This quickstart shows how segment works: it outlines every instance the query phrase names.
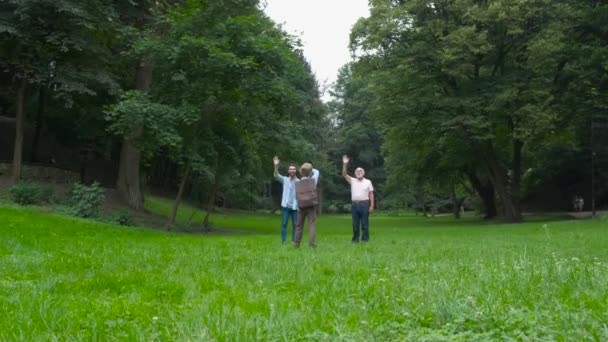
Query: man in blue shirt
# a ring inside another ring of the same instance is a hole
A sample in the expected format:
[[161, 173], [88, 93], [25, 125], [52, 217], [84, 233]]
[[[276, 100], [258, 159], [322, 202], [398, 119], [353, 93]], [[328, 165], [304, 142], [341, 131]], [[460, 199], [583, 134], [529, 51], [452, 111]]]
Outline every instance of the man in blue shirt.
[[277, 181], [283, 184], [283, 190], [281, 204], [281, 238], [283, 245], [286, 241], [287, 229], [287, 225], [290, 217], [292, 222], [292, 228], [291, 241], [295, 241], [295, 236], [298, 204], [297, 206], [295, 183], [299, 180], [296, 176], [296, 164], [290, 164], [288, 170], [288, 177], [279, 174], [278, 168], [280, 161], [277, 155], [273, 158], [274, 170], [274, 176]]

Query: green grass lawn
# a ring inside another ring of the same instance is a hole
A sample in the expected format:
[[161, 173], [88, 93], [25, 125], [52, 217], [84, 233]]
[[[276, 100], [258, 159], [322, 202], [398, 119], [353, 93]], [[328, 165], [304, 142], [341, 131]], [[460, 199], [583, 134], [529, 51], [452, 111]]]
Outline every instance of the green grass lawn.
[[[214, 227], [228, 228], [235, 232], [254, 232], [259, 234], [266, 233], [271, 234], [277, 232], [277, 220], [281, 221], [278, 212], [276, 215], [259, 213], [255, 213], [233, 212], [234, 211], [224, 212], [220, 211], [211, 214], [211, 222]], [[186, 204], [182, 204], [178, 211], [176, 219], [177, 224], [183, 226], [196, 225], [200, 226], [204, 219], [206, 212]], [[147, 196], [145, 203], [145, 209], [149, 212], [168, 217], [171, 211], [173, 205], [173, 201], [168, 199], [151, 196]]]
[[371, 243], [352, 246], [349, 216], [322, 216], [318, 223], [318, 249], [296, 248], [280, 244], [277, 215], [215, 215], [214, 224], [248, 231], [239, 235], [192, 235], [137, 228], [122, 228], [25, 209], [0, 207], [0, 341], [84, 340], [273, 341], [277, 340], [366, 341], [543, 340], [608, 340], [608, 220], [565, 221], [547, 217], [519, 225], [495, 225], [468, 218], [457, 222], [447, 217], [431, 218], [372, 216]]

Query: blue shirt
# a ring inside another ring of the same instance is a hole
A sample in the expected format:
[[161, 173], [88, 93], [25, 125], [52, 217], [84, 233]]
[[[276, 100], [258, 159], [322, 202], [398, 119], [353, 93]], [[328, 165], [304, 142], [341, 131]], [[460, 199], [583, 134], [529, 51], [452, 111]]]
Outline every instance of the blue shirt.
[[283, 184], [283, 191], [282, 195], [281, 206], [293, 210], [297, 210], [297, 204], [295, 186], [295, 182], [298, 180], [296, 176], [292, 179], [293, 178], [282, 176], [280, 174], [275, 177], [277, 181]]

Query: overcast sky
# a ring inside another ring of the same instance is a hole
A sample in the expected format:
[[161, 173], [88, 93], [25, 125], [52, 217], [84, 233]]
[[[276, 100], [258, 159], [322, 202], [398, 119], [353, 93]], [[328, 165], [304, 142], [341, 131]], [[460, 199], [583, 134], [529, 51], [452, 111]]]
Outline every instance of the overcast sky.
[[[321, 85], [327, 82], [334, 82], [339, 68], [351, 59], [348, 47], [350, 30], [358, 19], [369, 15], [368, 0], [266, 0], [267, 5], [265, 12], [276, 22], [283, 25], [283, 29], [290, 33], [301, 37], [305, 56], [311, 65], [312, 69]], [[323, 98], [327, 99], [328, 93]]]

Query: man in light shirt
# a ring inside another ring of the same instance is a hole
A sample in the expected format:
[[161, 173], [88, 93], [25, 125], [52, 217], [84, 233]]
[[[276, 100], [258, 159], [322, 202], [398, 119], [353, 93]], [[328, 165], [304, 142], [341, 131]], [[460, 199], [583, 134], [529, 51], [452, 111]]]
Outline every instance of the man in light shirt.
[[288, 176], [283, 176], [279, 174], [278, 168], [280, 161], [277, 155], [273, 158], [274, 172], [274, 176], [277, 181], [283, 184], [283, 188], [281, 204], [281, 239], [283, 244], [285, 244], [287, 235], [287, 227], [289, 219], [291, 218], [292, 228], [291, 241], [295, 242], [295, 237], [297, 217], [297, 211], [298, 207], [296, 198], [295, 183], [299, 180], [296, 176], [296, 164], [290, 164], [288, 170]]
[[356, 168], [355, 173], [355, 178], [351, 177], [347, 174], [347, 167], [350, 159], [345, 155], [343, 157], [343, 165], [342, 174], [351, 187], [352, 210], [353, 232], [352, 243], [358, 243], [361, 235], [361, 241], [365, 242], [369, 242], [369, 214], [374, 211], [374, 192], [372, 182], [364, 177], [365, 173], [364, 169], [360, 167]]

